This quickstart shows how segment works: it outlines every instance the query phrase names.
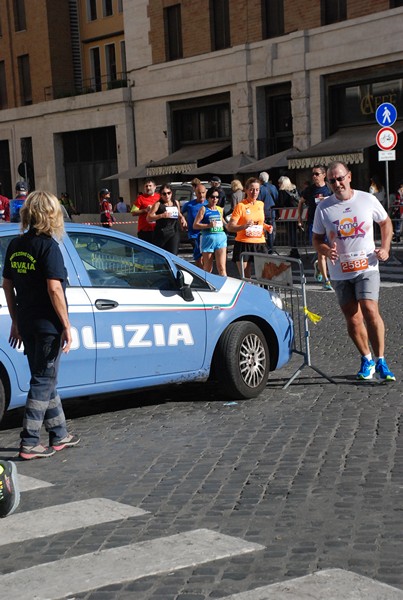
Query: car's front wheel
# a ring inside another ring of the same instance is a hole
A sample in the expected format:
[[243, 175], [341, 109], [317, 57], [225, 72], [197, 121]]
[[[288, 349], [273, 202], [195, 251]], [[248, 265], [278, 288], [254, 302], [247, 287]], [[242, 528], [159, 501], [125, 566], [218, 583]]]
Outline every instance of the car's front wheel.
[[220, 337], [215, 354], [215, 375], [225, 395], [234, 398], [246, 399], [256, 397], [266, 388], [270, 367], [269, 351], [264, 334], [257, 325], [246, 320], [230, 324]]

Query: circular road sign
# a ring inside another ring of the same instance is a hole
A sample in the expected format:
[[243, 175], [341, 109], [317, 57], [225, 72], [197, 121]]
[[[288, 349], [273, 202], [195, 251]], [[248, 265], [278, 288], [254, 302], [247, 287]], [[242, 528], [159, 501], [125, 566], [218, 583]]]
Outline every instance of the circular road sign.
[[397, 118], [397, 110], [393, 104], [385, 102], [380, 105], [377, 109], [375, 115], [377, 123], [382, 127], [391, 127], [395, 122]]
[[391, 150], [396, 146], [398, 137], [396, 132], [393, 128], [389, 127], [383, 127], [376, 133], [376, 143], [379, 148], [384, 151]]

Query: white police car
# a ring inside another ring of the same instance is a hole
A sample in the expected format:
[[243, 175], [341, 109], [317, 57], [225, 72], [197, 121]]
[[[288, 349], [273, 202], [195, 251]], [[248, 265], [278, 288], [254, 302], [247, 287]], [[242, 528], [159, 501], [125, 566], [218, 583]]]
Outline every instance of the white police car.
[[[62, 398], [92, 395], [178, 383], [214, 379], [231, 399], [256, 397], [266, 386], [269, 371], [283, 366], [290, 359], [294, 329], [290, 316], [278, 306], [280, 300], [271, 296], [267, 290], [240, 280], [208, 274], [187, 262], [129, 235], [95, 226], [66, 223], [66, 234], [61, 247], [68, 273], [67, 295], [73, 338], [71, 351], [61, 359], [58, 388]], [[0, 293], [0, 420], [6, 409], [24, 406], [29, 385], [29, 372], [26, 358], [21, 350], [12, 349], [8, 343], [10, 320], [2, 287]], [[18, 224], [3, 223], [0, 227], [0, 266], [2, 270], [6, 248], [11, 239], [19, 233]]]

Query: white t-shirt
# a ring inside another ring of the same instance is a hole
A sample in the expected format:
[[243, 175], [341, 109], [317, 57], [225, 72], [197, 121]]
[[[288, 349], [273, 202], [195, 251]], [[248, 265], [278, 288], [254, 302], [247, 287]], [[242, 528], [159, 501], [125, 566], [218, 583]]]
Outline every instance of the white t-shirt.
[[328, 260], [327, 262], [331, 280], [344, 280], [353, 278], [367, 270], [378, 270], [378, 260], [376, 255], [373, 231], [373, 222], [379, 223], [387, 219], [387, 213], [379, 201], [371, 194], [361, 191], [354, 190], [352, 199], [343, 201], [337, 199], [333, 194], [317, 205], [313, 226], [313, 232], [320, 235], [326, 234], [330, 246], [336, 245], [339, 258], [334, 265]]

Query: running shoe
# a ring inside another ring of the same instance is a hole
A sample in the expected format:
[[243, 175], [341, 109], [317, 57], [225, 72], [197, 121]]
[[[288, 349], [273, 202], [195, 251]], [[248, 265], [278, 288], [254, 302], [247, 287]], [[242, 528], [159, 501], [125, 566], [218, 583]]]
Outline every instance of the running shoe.
[[361, 360], [361, 367], [358, 373], [357, 374], [357, 379], [363, 380], [367, 380], [372, 379], [373, 376], [375, 372], [375, 362], [364, 357], [362, 357]]
[[377, 360], [376, 367], [376, 373], [380, 380], [387, 381], [396, 381], [396, 377], [395, 376], [389, 369], [385, 360], [385, 359], [381, 358]]
[[322, 288], [325, 290], [333, 291], [333, 289], [330, 281], [328, 280], [323, 284]]
[[69, 434], [62, 439], [56, 442], [52, 442], [52, 447], [54, 451], [60, 451], [67, 447], [72, 447], [76, 445], [80, 442], [80, 438], [78, 436], [71, 434]]
[[20, 458], [26, 460], [30, 460], [38, 458], [46, 458], [51, 456], [55, 454], [55, 450], [51, 448], [43, 446], [44, 445], [40, 444], [36, 446], [27, 446], [21, 445], [19, 453]]
[[323, 277], [322, 274], [319, 269], [318, 260], [315, 260], [314, 265], [314, 276], [316, 281], [320, 283], [323, 281]]
[[13, 513], [19, 505], [20, 499], [20, 495], [18, 483], [18, 478], [16, 465], [10, 461], [6, 461], [0, 460], [0, 518], [3, 518]]

